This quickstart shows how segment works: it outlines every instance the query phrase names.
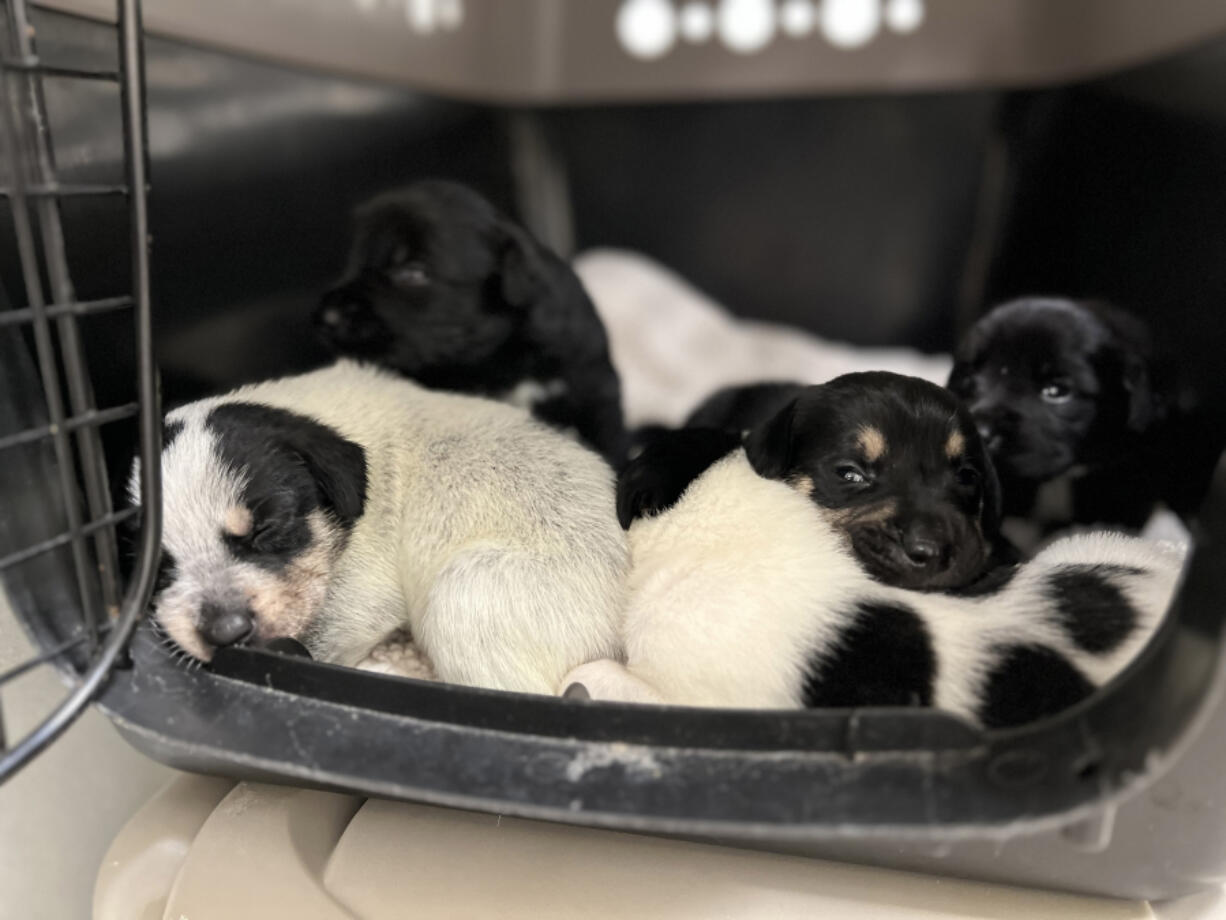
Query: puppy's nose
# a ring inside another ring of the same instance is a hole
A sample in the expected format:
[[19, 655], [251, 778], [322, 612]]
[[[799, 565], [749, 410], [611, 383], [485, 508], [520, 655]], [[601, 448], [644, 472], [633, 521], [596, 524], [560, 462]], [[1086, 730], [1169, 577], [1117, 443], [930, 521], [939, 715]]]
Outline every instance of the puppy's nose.
[[909, 560], [916, 566], [927, 567], [939, 560], [943, 554], [943, 548], [940, 542], [931, 537], [907, 535], [903, 541], [904, 552]]
[[225, 607], [221, 605], [206, 603], [202, 608], [200, 633], [205, 640], [217, 647], [227, 646], [239, 644], [249, 637], [254, 630], [254, 618], [249, 610]]

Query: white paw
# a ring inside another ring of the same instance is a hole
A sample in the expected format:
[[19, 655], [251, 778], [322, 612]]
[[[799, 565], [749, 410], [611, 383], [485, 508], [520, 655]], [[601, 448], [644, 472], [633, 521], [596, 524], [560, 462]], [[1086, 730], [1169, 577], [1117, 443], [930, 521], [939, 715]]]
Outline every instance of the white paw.
[[663, 699], [653, 688], [627, 670], [625, 666], [615, 661], [606, 659], [587, 663], [572, 670], [561, 682], [562, 695], [583, 698], [579, 691], [569, 691], [573, 684], [581, 684], [591, 699], [622, 702], [643, 703], [662, 703]]

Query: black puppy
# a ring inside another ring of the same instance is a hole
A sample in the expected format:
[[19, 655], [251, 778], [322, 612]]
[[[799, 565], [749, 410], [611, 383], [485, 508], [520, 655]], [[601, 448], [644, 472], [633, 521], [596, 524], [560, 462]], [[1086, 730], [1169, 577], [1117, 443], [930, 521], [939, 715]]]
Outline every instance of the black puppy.
[[967, 403], [1001, 477], [1005, 515], [1027, 521], [1030, 540], [1072, 523], [1142, 526], [1159, 499], [1181, 512], [1192, 511], [1204, 492], [1213, 459], [1205, 431], [1198, 436], [1187, 396], [1179, 393], [1166, 368], [1155, 360], [1149, 332], [1137, 318], [1105, 304], [1049, 298], [1025, 298], [1000, 305], [977, 322], [958, 347], [948, 387]]
[[430, 387], [470, 393], [522, 405], [547, 424], [572, 431], [616, 465], [624, 458], [624, 438], [618, 378], [610, 361], [605, 331], [578, 277], [569, 266], [468, 187], [432, 179], [377, 197], [359, 209], [349, 268], [343, 280], [324, 296], [313, 318], [324, 342], [338, 354], [376, 362]]
[[[749, 460], [758, 475], [787, 482], [833, 514], [829, 517], [844, 534], [862, 565], [878, 582], [919, 590], [964, 589], [979, 579], [996, 560], [1000, 497], [996, 475], [968, 411], [947, 391], [923, 380], [884, 372], [848, 374], [818, 386], [800, 387], [777, 411], [752, 425], [742, 416], [731, 428], [751, 428], [743, 443]], [[619, 519], [625, 528], [637, 517], [668, 509], [707, 467], [742, 443], [738, 431], [692, 428], [653, 441], [625, 471], [618, 488]]]

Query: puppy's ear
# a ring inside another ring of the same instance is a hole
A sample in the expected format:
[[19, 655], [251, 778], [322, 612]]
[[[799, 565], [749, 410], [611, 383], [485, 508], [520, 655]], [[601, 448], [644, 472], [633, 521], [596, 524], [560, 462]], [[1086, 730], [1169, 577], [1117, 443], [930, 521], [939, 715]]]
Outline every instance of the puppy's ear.
[[765, 478], [783, 480], [791, 470], [793, 458], [793, 425], [799, 399], [793, 399], [771, 418], [753, 429], [745, 440], [745, 448], [749, 461], [757, 473]]
[[316, 484], [322, 505], [347, 526], [351, 526], [363, 513], [367, 489], [367, 473], [365, 451], [358, 445], [344, 438], [326, 426], [304, 420], [305, 424], [288, 426], [282, 434], [284, 441], [300, 457]]
[[545, 287], [546, 271], [539, 245], [521, 228], [507, 221], [501, 221], [499, 231], [501, 249], [499, 255], [499, 272], [502, 298], [510, 306], [520, 308], [528, 306], [540, 297]]
[[619, 478], [617, 490], [617, 509], [619, 522], [624, 529], [629, 529], [634, 520], [665, 511], [677, 502], [695, 479], [699, 478], [710, 466], [740, 445], [740, 438], [734, 434], [714, 429], [694, 428], [655, 433], [639, 455], [629, 463]]

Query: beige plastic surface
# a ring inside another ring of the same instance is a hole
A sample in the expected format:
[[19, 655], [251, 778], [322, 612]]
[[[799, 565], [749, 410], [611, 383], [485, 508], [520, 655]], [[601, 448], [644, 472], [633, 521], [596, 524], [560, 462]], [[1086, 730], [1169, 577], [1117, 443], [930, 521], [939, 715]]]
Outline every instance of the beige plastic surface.
[[1108, 901], [951, 880], [625, 834], [259, 784], [239, 784], [217, 801], [229, 782], [187, 776], [175, 782], [135, 816], [114, 843], [97, 881], [95, 920], [278, 920], [391, 920], [395, 918], [499, 918], [503, 920], [654, 918], [661, 920], [784, 920], [819, 917], [884, 920], [945, 917], [1044, 920], [1112, 920], [1153, 916], [1143, 903]]
[[[144, 0], [145, 24], [154, 33], [307, 67], [391, 81], [452, 96], [512, 104], [696, 98], [908, 89], [1043, 85], [1107, 73], [1172, 53], [1226, 31], [1226, 4], [1218, 0], [920, 0], [924, 19], [914, 30], [901, 32], [882, 27], [857, 47], [837, 47], [814, 31], [799, 39], [776, 27], [762, 46], [738, 51], [716, 37], [697, 42], [676, 39], [662, 55], [647, 60], [634, 56], [618, 40], [617, 21], [629, 0], [202, 0]], [[114, 17], [114, 0], [42, 0], [45, 6], [101, 18]], [[734, 0], [654, 0], [669, 21], [685, 5], [705, 7], [716, 20], [739, 4]], [[445, 5], [457, 13], [453, 28], [442, 25], [431, 12]], [[880, 0], [851, 0], [851, 6], [881, 10]]]

